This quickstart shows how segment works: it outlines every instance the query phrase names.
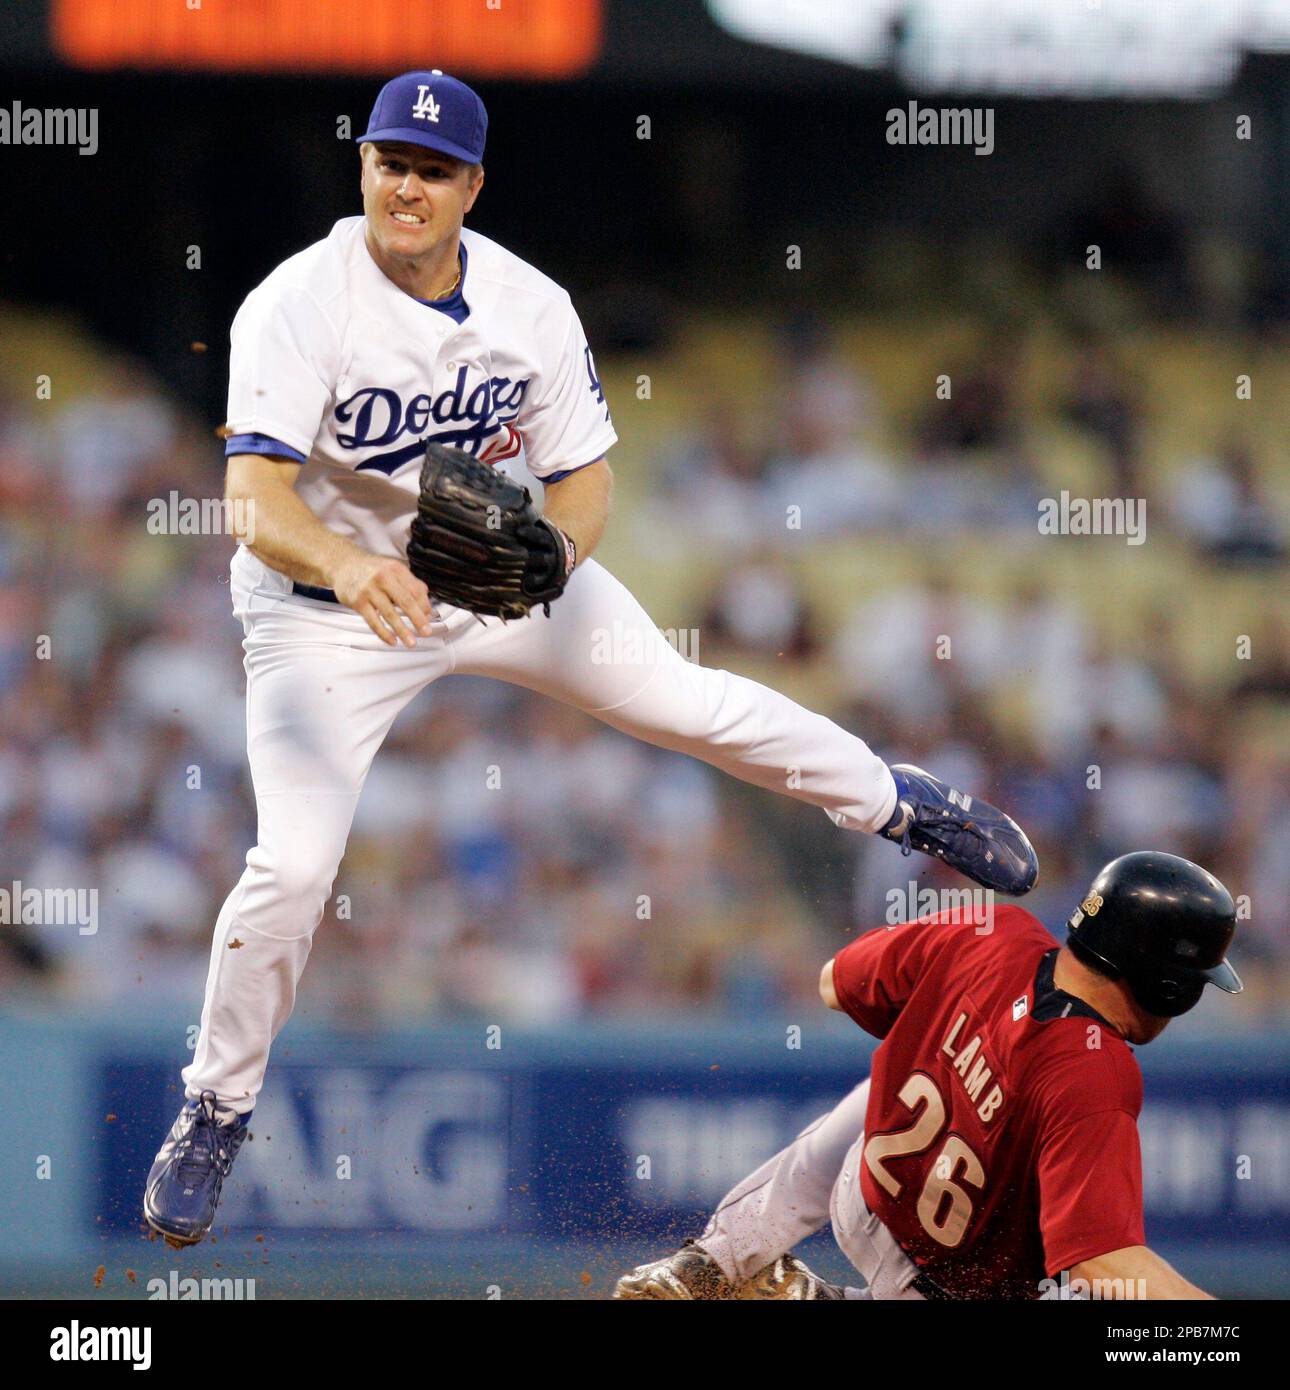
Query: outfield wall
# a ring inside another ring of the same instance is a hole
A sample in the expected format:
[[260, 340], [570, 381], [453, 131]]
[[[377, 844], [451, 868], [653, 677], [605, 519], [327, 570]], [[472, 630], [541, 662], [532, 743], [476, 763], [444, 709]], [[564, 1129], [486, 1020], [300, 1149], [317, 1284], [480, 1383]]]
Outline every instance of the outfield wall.
[[[736, 1181], [864, 1075], [871, 1046], [845, 1020], [825, 1017], [803, 1026], [763, 1019], [744, 1029], [652, 1026], [648, 1029], [589, 1027], [534, 1033], [480, 1024], [359, 1038], [292, 1025], [283, 1035], [216, 1227], [240, 1267], [261, 1269], [261, 1293], [434, 1292], [439, 1269], [442, 1291], [477, 1297], [518, 1270], [512, 1293], [560, 1283], [573, 1268], [583, 1285], [598, 1283], [632, 1251], [651, 1253], [697, 1230], [707, 1209]], [[75, 1292], [96, 1266], [154, 1272], [214, 1258], [209, 1248], [175, 1257], [140, 1236], [139, 1199], [148, 1165], [178, 1106], [185, 1022], [15, 1016], [0, 1015], [0, 1293]], [[1290, 1240], [1290, 1035], [1235, 1041], [1182, 1035], [1137, 1051], [1147, 1079], [1143, 1129], [1148, 1238], [1191, 1274], [1228, 1292], [1286, 1296], [1290, 1289], [1284, 1253]]]

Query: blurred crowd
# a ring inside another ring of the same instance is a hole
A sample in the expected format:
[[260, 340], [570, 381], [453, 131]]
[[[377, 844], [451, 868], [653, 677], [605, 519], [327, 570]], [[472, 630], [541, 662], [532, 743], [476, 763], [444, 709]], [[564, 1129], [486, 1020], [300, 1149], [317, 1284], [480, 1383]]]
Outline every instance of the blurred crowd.
[[[1162, 848], [1202, 860], [1242, 899], [1237, 955], [1249, 990], [1213, 1022], [1231, 1028], [1285, 1018], [1290, 956], [1290, 740], [1250, 737], [1290, 712], [1290, 634], [1271, 606], [1248, 614], [1254, 657], [1197, 681], [1182, 656], [1178, 615], [1214, 574], [1245, 571], [1285, 594], [1288, 520], [1241, 439], [1172, 462], [1175, 482], [1163, 491], [1141, 470], [1145, 403], [1099, 342], [1074, 345], [1061, 419], [1101, 450], [1115, 496], [1145, 496], [1185, 559], [1176, 603], [1153, 613], [1148, 640], [1113, 641], [1100, 610], [1030, 575], [988, 598], [962, 583], [955, 538], [1034, 536], [1039, 481], [1011, 393], [1007, 351], [964, 363], [953, 399], [893, 420], [874, 385], [818, 330], [796, 328], [785, 357], [797, 364], [772, 429], [751, 437], [739, 412], [715, 394], [672, 431], [636, 446], [656, 484], [649, 521], [718, 561], [699, 626], [704, 664], [732, 666], [770, 655], [829, 672], [836, 717], [891, 760], [913, 760], [1008, 807], [1033, 835], [1044, 870], [1029, 904], [1056, 931], [1100, 863], [1130, 848]], [[950, 875], [879, 840], [834, 831], [820, 812], [750, 793], [693, 760], [647, 748], [540, 697], [490, 681], [456, 677], [442, 680], [405, 711], [373, 769], [308, 971], [300, 1012], [347, 1025], [477, 1016], [535, 1022], [695, 1011], [742, 1016], [811, 1001], [818, 967], [855, 929], [887, 921], [893, 885], [952, 886]], [[218, 496], [220, 447], [134, 365], [107, 361], [73, 405], [0, 398], [0, 885], [98, 886], [98, 927], [0, 925], [0, 998], [102, 1007], [198, 1006], [213, 920], [254, 838], [254, 806], [244, 759], [240, 629], [229, 612], [227, 536], [156, 534], [146, 523], [155, 498]], [[811, 542], [940, 536], [919, 565], [833, 613], [813, 602], [809, 551], [747, 541], [781, 534], [790, 507], [812, 518]], [[938, 635], [954, 634], [954, 658], [938, 657]]]
[[[1253, 437], [1236, 433], [1147, 466], [1151, 415], [1166, 412], [1118, 356], [1114, 338], [1070, 334], [1066, 371], [1045, 418], [1037, 420], [1016, 389], [1028, 369], [1008, 344], [959, 362], [952, 397], [895, 419], [865, 376], [815, 328], [789, 325], [776, 360], [794, 362], [779, 409], [779, 428], [719, 400], [674, 438], [664, 457], [665, 502], [672, 526], [720, 557], [703, 623], [708, 665], [785, 657], [827, 671], [839, 718], [891, 761], [912, 760], [1007, 807], [1031, 833], [1041, 858], [1041, 885], [1025, 902], [1058, 934], [1098, 867], [1129, 848], [1160, 848], [1201, 862], [1227, 883], [1236, 899], [1247, 996], [1214, 1020], [1225, 1028], [1290, 1014], [1290, 495], [1257, 464]], [[1096, 457], [1099, 496], [1141, 500], [1154, 546], [1168, 548], [1168, 574], [1132, 592], [1131, 571], [1098, 551], [1080, 587], [1046, 571], [1053, 552], [1036, 545], [1040, 504], [1055, 488], [1037, 460], [1035, 439], [1051, 429], [1066, 429]], [[896, 848], [867, 836], [860, 841], [850, 921], [861, 926], [886, 920], [891, 885], [954, 886], [948, 871], [900, 862]], [[915, 562], [896, 566], [890, 580], [826, 613], [818, 598], [836, 583], [837, 541], [873, 546], [895, 536]], [[991, 592], [977, 582], [986, 550], [1014, 555]], [[795, 505], [812, 520], [805, 549], [784, 521]], [[1203, 614], [1205, 660], [1193, 661], [1196, 610]], [[1116, 609], [1142, 609], [1127, 637]], [[1229, 580], [1225, 609], [1209, 600]]]
[[[97, 887], [97, 923], [87, 932], [72, 924], [0, 925], [0, 996], [14, 1002], [60, 999], [89, 1007], [198, 1007], [213, 921], [255, 837], [254, 802], [245, 765], [241, 631], [229, 609], [227, 535], [166, 534], [148, 526], [158, 499], [218, 497], [223, 472], [218, 442], [195, 429], [137, 367], [111, 364], [96, 387], [59, 412], [0, 397], [0, 887]], [[770, 849], [741, 809], [724, 805], [715, 775], [691, 760], [646, 747], [527, 691], [476, 678], [448, 677], [423, 694], [400, 718], [372, 772], [312, 960], [300, 1011], [351, 1026], [391, 1020], [479, 1015], [540, 1023], [600, 1012], [769, 1008], [798, 987], [795, 955], [811, 916], [777, 874]]]

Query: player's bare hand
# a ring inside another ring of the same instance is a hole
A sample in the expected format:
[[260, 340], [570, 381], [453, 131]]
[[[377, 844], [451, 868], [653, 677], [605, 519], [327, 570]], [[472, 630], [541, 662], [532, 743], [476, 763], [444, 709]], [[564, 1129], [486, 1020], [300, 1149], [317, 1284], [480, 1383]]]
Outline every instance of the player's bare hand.
[[429, 591], [401, 560], [360, 553], [342, 564], [335, 577], [333, 587], [339, 601], [360, 614], [379, 638], [391, 647], [401, 642], [409, 648], [415, 647], [418, 636], [429, 636], [431, 631], [431, 613]]

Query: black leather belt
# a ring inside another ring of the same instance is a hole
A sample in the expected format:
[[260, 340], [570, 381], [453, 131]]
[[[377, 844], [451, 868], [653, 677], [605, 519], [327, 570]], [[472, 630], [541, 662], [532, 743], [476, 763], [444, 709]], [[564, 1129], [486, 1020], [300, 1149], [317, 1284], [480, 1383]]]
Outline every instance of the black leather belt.
[[313, 586], [293, 581], [292, 595], [297, 595], [338, 605], [339, 601], [333, 589]]
[[909, 1285], [927, 1301], [954, 1301], [954, 1297], [933, 1280], [930, 1276], [924, 1273], [919, 1273]]

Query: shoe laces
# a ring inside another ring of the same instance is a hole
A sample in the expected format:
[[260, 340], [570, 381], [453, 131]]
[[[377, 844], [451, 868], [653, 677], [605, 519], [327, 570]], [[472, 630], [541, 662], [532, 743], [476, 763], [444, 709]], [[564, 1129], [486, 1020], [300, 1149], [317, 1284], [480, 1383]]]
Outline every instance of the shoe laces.
[[900, 804], [906, 810], [907, 814], [902, 834], [894, 843], [899, 843], [903, 857], [909, 857], [913, 852], [912, 833], [918, 829], [933, 842], [943, 843], [954, 836], [966, 837], [973, 842], [979, 842], [986, 838], [972, 819], [957, 821], [945, 814], [924, 820], [920, 823], [917, 803], [903, 800]]
[[892, 842], [899, 844], [903, 857], [910, 857], [913, 852], [911, 833], [916, 823], [917, 819], [915, 808], [911, 802], [901, 800], [897, 804], [904, 812], [904, 825], [899, 839]]
[[204, 1092], [196, 1105], [188, 1134], [178, 1144], [177, 1176], [185, 1186], [194, 1186], [203, 1181], [213, 1169], [223, 1178], [231, 1167], [236, 1148], [228, 1145], [226, 1131], [237, 1125], [236, 1121], [221, 1125], [216, 1115], [216, 1098], [213, 1092]]

